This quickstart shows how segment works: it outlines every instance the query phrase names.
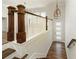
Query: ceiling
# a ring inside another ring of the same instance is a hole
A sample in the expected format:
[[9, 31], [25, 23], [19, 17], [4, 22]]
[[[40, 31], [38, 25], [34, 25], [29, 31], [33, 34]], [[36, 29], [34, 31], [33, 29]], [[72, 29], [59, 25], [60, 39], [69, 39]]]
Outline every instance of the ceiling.
[[[55, 5], [57, 1], [57, 0], [2, 0], [2, 12], [3, 16], [6, 16], [7, 12], [7, 7], [10, 6], [14, 6], [14, 7], [20, 4], [22, 4], [28, 9], [34, 8], [33, 9], [44, 7], [49, 5], [52, 4], [51, 6]], [[60, 2], [59, 4], [62, 4], [61, 1], [65, 1], [63, 0], [58, 0], [58, 2]]]
[[57, 0], [2, 0], [3, 5], [7, 6], [10, 5], [14, 5], [15, 6], [19, 4], [23, 4], [28, 8], [34, 8], [46, 6], [46, 5], [52, 3], [50, 2], [55, 2]]

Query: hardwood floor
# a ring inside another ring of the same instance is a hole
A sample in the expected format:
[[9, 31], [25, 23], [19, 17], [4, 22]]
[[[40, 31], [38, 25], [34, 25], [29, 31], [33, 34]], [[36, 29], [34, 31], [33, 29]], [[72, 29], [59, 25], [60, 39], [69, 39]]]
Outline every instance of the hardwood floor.
[[48, 53], [47, 58], [50, 59], [67, 59], [65, 47], [65, 44], [62, 42], [58, 42], [54, 41], [51, 46]]

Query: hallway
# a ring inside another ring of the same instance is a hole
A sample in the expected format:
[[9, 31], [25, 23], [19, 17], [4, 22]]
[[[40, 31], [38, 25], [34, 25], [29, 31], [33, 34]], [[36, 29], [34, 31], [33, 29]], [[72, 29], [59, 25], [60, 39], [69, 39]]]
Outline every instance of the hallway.
[[54, 41], [51, 46], [48, 53], [47, 58], [50, 59], [67, 59], [65, 47], [65, 44], [62, 42], [60, 42]]
[[72, 40], [73, 38], [76, 41], [76, 15], [75, 17], [76, 11], [75, 5], [75, 0], [72, 1], [72, 0], [41, 0], [22, 0], [24, 1], [20, 0], [3, 0], [2, 3], [2, 34], [2, 58], [5, 59], [36, 59], [76, 59], [76, 42], [72, 42], [70, 46], [72, 46], [70, 49], [68, 46]]

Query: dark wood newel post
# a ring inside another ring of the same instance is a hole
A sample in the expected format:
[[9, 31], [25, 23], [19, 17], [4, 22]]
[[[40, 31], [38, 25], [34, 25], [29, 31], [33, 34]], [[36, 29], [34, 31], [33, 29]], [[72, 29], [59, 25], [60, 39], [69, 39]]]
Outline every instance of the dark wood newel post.
[[48, 30], [48, 19], [46, 15], [46, 30]]
[[8, 28], [7, 37], [7, 41], [13, 41], [14, 39], [14, 16], [15, 8], [13, 6], [9, 6], [8, 9]]
[[18, 28], [17, 39], [17, 43], [22, 43], [26, 41], [26, 37], [25, 26], [25, 7], [22, 5], [18, 5], [17, 8], [18, 8], [17, 13], [18, 11]]

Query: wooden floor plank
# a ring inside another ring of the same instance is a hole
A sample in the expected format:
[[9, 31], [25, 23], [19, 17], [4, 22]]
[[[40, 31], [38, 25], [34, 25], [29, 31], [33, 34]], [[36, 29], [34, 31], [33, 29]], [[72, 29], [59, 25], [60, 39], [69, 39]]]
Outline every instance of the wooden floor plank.
[[50, 59], [67, 59], [66, 51], [65, 48], [65, 44], [62, 42], [58, 42], [54, 41], [51, 46], [48, 53], [47, 58]]

